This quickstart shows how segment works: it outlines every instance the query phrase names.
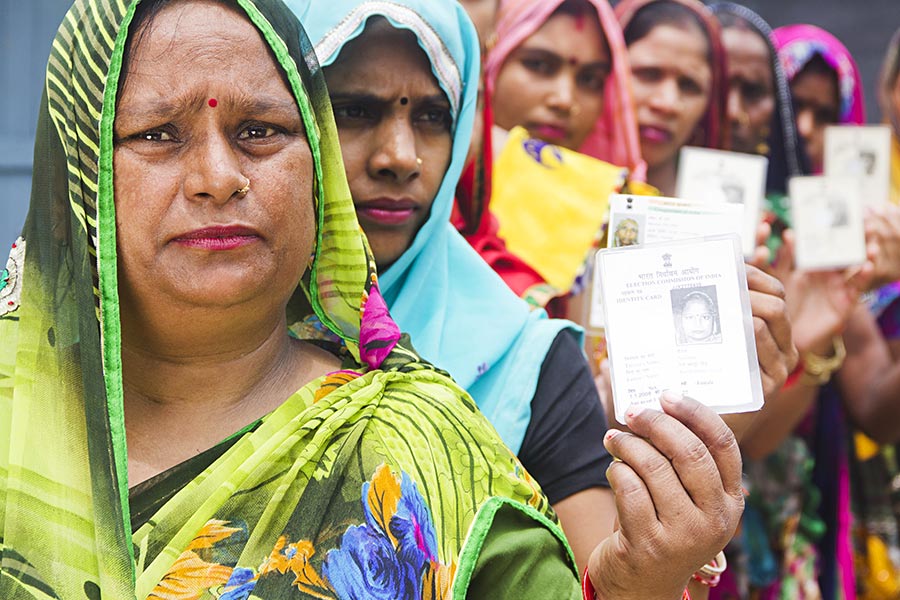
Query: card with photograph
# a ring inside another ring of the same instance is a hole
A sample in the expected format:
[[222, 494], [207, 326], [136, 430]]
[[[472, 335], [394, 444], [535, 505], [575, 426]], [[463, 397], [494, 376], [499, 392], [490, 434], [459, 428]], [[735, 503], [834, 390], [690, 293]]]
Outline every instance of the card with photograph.
[[597, 255], [596, 276], [601, 282], [616, 420], [623, 423], [629, 407], [658, 408], [660, 395], [667, 390], [691, 397], [721, 413], [747, 412], [759, 409], [764, 403], [745, 268], [738, 236], [733, 234], [689, 240], [601, 250]]
[[744, 223], [742, 231], [743, 252], [745, 257], [751, 256], [754, 250], [755, 236], [765, 195], [768, 159], [763, 156], [697, 147], [683, 147], [680, 153], [676, 187], [676, 196], [683, 199], [711, 203], [729, 203], [744, 206]]
[[834, 269], [863, 264], [867, 259], [861, 191], [856, 177], [809, 176], [792, 178], [789, 183], [789, 192], [791, 200], [792, 225], [796, 236], [795, 264], [798, 269], [809, 271]]
[[610, 232], [607, 238], [607, 247], [613, 248], [652, 243], [681, 240], [712, 235], [736, 233], [743, 238], [743, 207], [735, 204], [712, 204], [687, 199], [623, 194], [612, 194], [610, 198]]
[[860, 191], [861, 200], [864, 206], [872, 206], [889, 202], [890, 185], [891, 131], [888, 125], [874, 125], [872, 126], [830, 126], [826, 128], [825, 143], [824, 174], [829, 177], [855, 177]]
[[[712, 204], [675, 198], [613, 194], [610, 198], [610, 227], [607, 243], [608, 248], [619, 248], [642, 244], [675, 241], [712, 235], [733, 233], [743, 236], [744, 211], [742, 205], [727, 203]], [[598, 279], [593, 277], [588, 323], [590, 329], [597, 330], [604, 327], [604, 316]]]

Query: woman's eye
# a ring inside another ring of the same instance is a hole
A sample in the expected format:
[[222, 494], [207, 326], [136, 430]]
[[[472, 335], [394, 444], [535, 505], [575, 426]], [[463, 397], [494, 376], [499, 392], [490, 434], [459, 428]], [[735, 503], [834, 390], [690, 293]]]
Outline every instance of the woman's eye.
[[334, 109], [335, 117], [339, 119], [364, 119], [369, 117], [370, 115], [364, 106], [357, 105], [348, 105], [344, 106], [335, 106]]
[[700, 95], [703, 91], [701, 87], [697, 82], [692, 79], [685, 78], [681, 80], [679, 86], [683, 93], [690, 95]]
[[837, 123], [838, 117], [835, 112], [827, 108], [817, 108], [814, 112], [814, 117], [817, 123], [822, 124], [826, 124]]
[[600, 73], [585, 73], [580, 75], [579, 75], [577, 80], [579, 87], [589, 91], [596, 92], [603, 91], [604, 88], [605, 78], [604, 74]]
[[434, 109], [429, 109], [422, 113], [418, 120], [427, 125], [445, 130], [449, 130], [452, 124], [452, 118], [449, 110], [436, 108]]
[[147, 141], [171, 141], [175, 138], [167, 132], [163, 131], [150, 131], [139, 134], [140, 139]]
[[173, 133], [164, 129], [155, 129], [145, 131], [124, 137], [123, 140], [129, 140], [151, 142], [168, 142], [175, 141], [175, 137]]
[[239, 134], [238, 138], [243, 140], [264, 139], [276, 134], [277, 132], [274, 127], [261, 125], [253, 125], [245, 128]]
[[750, 102], [757, 102], [764, 98], [767, 94], [767, 90], [761, 85], [749, 84], [743, 87], [742, 95]]
[[637, 79], [645, 83], [652, 83], [660, 81], [662, 78], [662, 72], [660, 69], [649, 67], [644, 68], [638, 68], [633, 71], [633, 76]]
[[530, 71], [543, 75], [552, 75], [556, 70], [554, 65], [549, 61], [545, 59], [535, 58], [524, 58], [522, 61], [523, 66]]

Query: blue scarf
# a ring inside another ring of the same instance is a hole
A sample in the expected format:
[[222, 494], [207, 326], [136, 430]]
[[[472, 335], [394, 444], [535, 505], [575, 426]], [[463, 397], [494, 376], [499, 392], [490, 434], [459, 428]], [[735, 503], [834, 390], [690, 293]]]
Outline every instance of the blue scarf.
[[548, 319], [543, 311], [532, 311], [476, 253], [450, 223], [455, 190], [467, 156], [476, 109], [480, 62], [479, 44], [475, 28], [459, 3], [440, 0], [287, 0], [312, 39], [322, 66], [334, 64], [344, 46], [362, 33], [369, 17], [384, 16], [393, 26], [413, 32], [432, 65], [432, 72], [450, 101], [453, 118], [453, 156], [426, 223], [422, 226], [409, 249], [378, 279], [392, 315], [403, 331], [408, 332], [417, 350], [426, 359], [449, 372], [458, 383], [467, 390], [513, 452], [518, 452], [531, 417], [531, 406], [542, 364], [553, 341], [564, 328], [581, 333], [572, 322]]

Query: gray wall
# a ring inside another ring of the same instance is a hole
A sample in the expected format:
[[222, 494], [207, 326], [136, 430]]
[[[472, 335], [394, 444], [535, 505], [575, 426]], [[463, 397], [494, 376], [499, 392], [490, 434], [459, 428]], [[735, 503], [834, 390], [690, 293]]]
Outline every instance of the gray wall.
[[740, 3], [756, 11], [774, 27], [799, 23], [806, 23], [819, 26], [832, 33], [846, 45], [860, 68], [864, 82], [868, 121], [877, 122], [881, 120], [875, 89], [882, 60], [891, 37], [900, 26], [900, 0], [744, 0]]
[[[29, 203], [33, 139], [45, 65], [53, 35], [71, 0], [0, 0], [0, 90], [0, 167], [0, 256], [6, 257], [6, 247], [13, 241], [20, 230]], [[744, 0], [744, 4], [758, 12], [774, 26], [800, 22], [812, 23], [826, 28], [845, 42], [861, 67], [866, 87], [869, 121], [880, 121], [873, 91], [882, 54], [894, 30], [900, 26], [900, 0]]]
[[29, 204], [34, 135], [45, 67], [52, 39], [71, 0], [0, 0], [0, 91], [0, 144], [0, 264], [0, 269], [5, 267], [8, 248], [19, 234]]

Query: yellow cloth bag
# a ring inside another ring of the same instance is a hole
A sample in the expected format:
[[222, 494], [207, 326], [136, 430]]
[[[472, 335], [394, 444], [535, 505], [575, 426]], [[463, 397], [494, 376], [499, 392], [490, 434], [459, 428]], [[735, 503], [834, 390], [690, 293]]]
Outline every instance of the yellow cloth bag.
[[493, 186], [490, 208], [499, 223], [499, 236], [505, 240], [508, 250], [529, 264], [553, 287], [563, 292], [570, 290], [592, 248], [596, 246], [608, 217], [609, 195], [620, 191], [626, 182], [627, 170], [578, 153], [530, 138], [525, 129], [518, 127], [511, 131], [503, 150], [494, 163]]

